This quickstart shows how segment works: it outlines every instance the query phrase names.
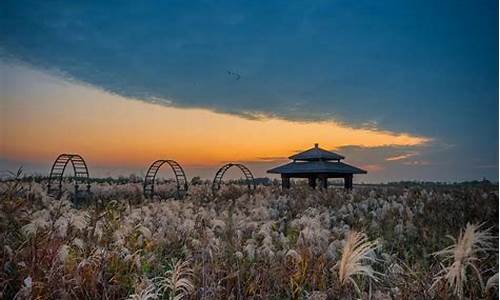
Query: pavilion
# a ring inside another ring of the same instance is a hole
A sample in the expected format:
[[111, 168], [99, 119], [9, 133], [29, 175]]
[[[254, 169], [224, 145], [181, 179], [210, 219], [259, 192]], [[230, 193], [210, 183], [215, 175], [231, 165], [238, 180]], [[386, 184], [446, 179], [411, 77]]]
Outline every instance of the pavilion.
[[328, 178], [344, 178], [344, 187], [347, 189], [352, 189], [353, 183], [353, 174], [366, 174], [366, 171], [339, 161], [346, 158], [340, 155], [323, 149], [316, 144], [313, 148], [289, 157], [293, 161], [287, 164], [268, 170], [267, 173], [281, 174], [282, 182], [282, 186], [285, 190], [290, 187], [290, 178], [309, 178], [309, 184], [312, 188], [316, 188], [316, 181], [319, 179], [321, 187], [328, 188]]

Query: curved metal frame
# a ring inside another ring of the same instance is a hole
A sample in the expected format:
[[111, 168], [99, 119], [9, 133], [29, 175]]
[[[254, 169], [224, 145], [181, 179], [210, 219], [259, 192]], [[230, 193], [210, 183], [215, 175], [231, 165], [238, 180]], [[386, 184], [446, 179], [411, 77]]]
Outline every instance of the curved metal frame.
[[157, 160], [151, 164], [146, 174], [144, 181], [143, 189], [143, 193], [146, 198], [152, 198], [155, 193], [154, 189], [155, 183], [155, 179], [158, 172], [162, 165], [166, 163], [170, 166], [175, 176], [177, 185], [176, 198], [181, 199], [185, 194], [188, 190], [187, 178], [183, 169], [176, 161], [172, 160]]
[[[71, 162], [73, 168], [74, 174], [73, 179], [75, 183], [75, 196], [78, 196], [79, 183], [87, 183], [87, 192], [90, 192], [89, 175], [88, 168], [85, 161], [81, 155], [75, 154], [60, 154], [53, 163], [49, 177], [48, 188], [48, 194], [59, 197], [62, 193], [62, 182], [65, 169], [69, 162]], [[58, 181], [57, 182], [57, 186], [55, 188], [51, 187], [54, 180]]]
[[234, 166], [238, 167], [242, 172], [245, 176], [247, 185], [249, 190], [254, 190], [256, 189], [256, 185], [254, 177], [250, 170], [245, 166], [242, 164], [228, 163], [220, 168], [217, 172], [214, 178], [212, 185], [212, 191], [215, 192], [219, 190], [221, 186], [222, 180], [224, 175], [228, 169]]

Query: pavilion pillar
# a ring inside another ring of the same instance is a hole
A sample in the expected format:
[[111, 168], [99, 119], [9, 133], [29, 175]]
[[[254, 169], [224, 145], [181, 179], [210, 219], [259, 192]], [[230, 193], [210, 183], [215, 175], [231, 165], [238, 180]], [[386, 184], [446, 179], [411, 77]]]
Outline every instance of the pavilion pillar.
[[308, 177], [309, 182], [309, 186], [314, 189], [316, 188], [316, 178], [318, 178], [314, 175], [312, 175]]
[[328, 187], [328, 178], [325, 174], [325, 176], [322, 176], [321, 179], [322, 188], [325, 189], [329, 188]]
[[288, 175], [282, 174], [281, 173], [282, 185], [282, 189], [289, 189], [290, 187], [290, 177]]
[[344, 188], [348, 190], [351, 190], [353, 186], [353, 174], [347, 174], [344, 178]]

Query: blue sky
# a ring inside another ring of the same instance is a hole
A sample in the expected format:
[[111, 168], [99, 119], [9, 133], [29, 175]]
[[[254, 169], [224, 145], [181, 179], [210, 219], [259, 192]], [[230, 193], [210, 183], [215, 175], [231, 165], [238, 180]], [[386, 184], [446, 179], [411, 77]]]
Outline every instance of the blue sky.
[[[498, 180], [498, 1], [150, 1], [18, 1], [0, 2], [0, 59], [5, 62], [23, 64], [129, 98], [183, 108], [203, 108], [250, 118], [272, 117], [311, 122], [334, 120], [355, 128], [373, 128], [428, 137], [434, 141], [424, 149], [417, 150], [428, 165], [433, 164], [436, 168], [414, 171], [391, 169], [394, 177], [416, 171], [412, 178], [430, 179], [483, 177]], [[360, 158], [373, 156], [381, 147], [368, 153], [358, 154]], [[354, 154], [358, 153], [354, 145], [343, 150]], [[438, 178], [429, 173], [441, 171]]]

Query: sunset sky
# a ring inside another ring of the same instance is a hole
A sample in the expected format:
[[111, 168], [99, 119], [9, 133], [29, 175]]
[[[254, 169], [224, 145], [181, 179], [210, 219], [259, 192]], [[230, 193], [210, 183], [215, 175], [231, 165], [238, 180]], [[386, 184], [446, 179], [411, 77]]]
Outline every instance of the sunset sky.
[[315, 143], [346, 156], [346, 162], [368, 170], [368, 174], [356, 177], [357, 182], [383, 182], [399, 180], [426, 180], [455, 181], [487, 178], [498, 181], [498, 1], [132, 1], [126, 4], [103, 1], [16, 1], [0, 2], [0, 171], [14, 170], [22, 165], [27, 173], [48, 174], [52, 162], [59, 153], [79, 153], [87, 160], [92, 176], [142, 175], [152, 161], [160, 158], [177, 160], [186, 169], [188, 177], [199, 176], [210, 179], [221, 164], [232, 161], [245, 163], [258, 176], [266, 176], [265, 170], [287, 161], [288, 156], [309, 148]]

